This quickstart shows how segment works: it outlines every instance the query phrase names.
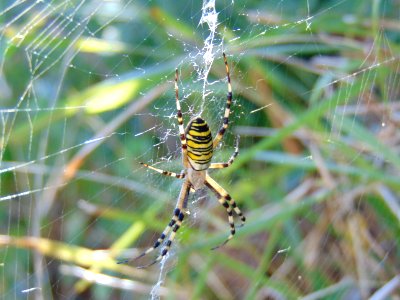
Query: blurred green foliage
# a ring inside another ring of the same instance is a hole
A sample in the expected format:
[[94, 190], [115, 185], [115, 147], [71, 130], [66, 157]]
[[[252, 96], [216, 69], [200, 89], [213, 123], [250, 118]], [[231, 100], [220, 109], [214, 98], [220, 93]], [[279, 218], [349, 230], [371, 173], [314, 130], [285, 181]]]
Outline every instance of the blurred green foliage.
[[[161, 273], [163, 282], [158, 292], [167, 299], [355, 299], [396, 299], [389, 283], [398, 282], [400, 254], [400, 193], [399, 76], [399, 3], [395, 1], [318, 1], [217, 1], [218, 25], [214, 43], [214, 62], [210, 72], [207, 96], [203, 99], [203, 83], [197, 76], [202, 67], [202, 50], [209, 31], [207, 24], [200, 24], [201, 3], [194, 1], [86, 1], [40, 1], [33, 3], [6, 1], [0, 5], [1, 119], [0, 139], [1, 191], [0, 213], [1, 293], [5, 298], [19, 298], [28, 296], [27, 289], [37, 287], [29, 292], [45, 299], [66, 297], [92, 299], [148, 298]], [[247, 216], [248, 222], [226, 246], [216, 251], [209, 249], [225, 239], [229, 228], [224, 211], [211, 194], [203, 201], [200, 193], [191, 198], [190, 211], [165, 266], [156, 265], [142, 271], [134, 267], [142, 262], [116, 264], [120, 258], [133, 257], [153, 243], [169, 221], [181, 182], [143, 169], [137, 162], [161, 162], [156, 166], [177, 172], [182, 167], [175, 113], [173, 74], [176, 67], [181, 71], [180, 85], [185, 123], [194, 114], [203, 112], [215, 133], [221, 122], [226, 90], [221, 50], [228, 54], [235, 102], [228, 134], [215, 159], [226, 160], [233, 150], [234, 136], [241, 135], [240, 156], [230, 168], [212, 174], [226, 188]]]

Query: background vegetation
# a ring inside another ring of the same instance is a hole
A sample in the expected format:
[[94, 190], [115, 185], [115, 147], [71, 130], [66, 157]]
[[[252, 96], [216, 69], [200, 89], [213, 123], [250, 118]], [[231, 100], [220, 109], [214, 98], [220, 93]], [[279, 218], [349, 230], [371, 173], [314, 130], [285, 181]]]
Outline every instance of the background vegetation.
[[[398, 78], [400, 29], [398, 1], [294, 1], [217, 1], [218, 25], [215, 41], [215, 60], [209, 77], [212, 93], [205, 101], [201, 97], [201, 83], [194, 68], [209, 31], [206, 25], [199, 26], [201, 3], [194, 1], [164, 1], [102, 2], [89, 1], [44, 1], [32, 4], [5, 1], [1, 8], [1, 114], [0, 291], [4, 298], [61, 299], [102, 299], [149, 298], [155, 293], [170, 299], [399, 299], [400, 273], [400, 175], [400, 114]], [[209, 251], [226, 237], [228, 229], [225, 213], [213, 196], [201, 193], [192, 198], [191, 211], [165, 264], [141, 270], [134, 267], [141, 263], [115, 264], [120, 258], [133, 257], [152, 244], [171, 217], [180, 182], [163, 178], [140, 167], [138, 161], [162, 162], [157, 166], [180, 171], [179, 141], [174, 116], [173, 71], [178, 66], [182, 74], [181, 83], [185, 121], [202, 106], [214, 132], [219, 125], [226, 89], [221, 52], [222, 48], [229, 56], [235, 98], [230, 131], [216, 158], [225, 161], [232, 152], [235, 136], [240, 135], [240, 156], [230, 168], [212, 174], [230, 192], [247, 216], [248, 222], [226, 246], [216, 251]], [[162, 279], [161, 287], [154, 286]]]

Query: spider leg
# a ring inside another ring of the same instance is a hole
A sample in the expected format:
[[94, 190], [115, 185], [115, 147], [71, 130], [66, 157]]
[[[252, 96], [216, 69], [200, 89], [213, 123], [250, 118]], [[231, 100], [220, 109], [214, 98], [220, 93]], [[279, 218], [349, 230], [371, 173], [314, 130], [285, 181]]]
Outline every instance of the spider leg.
[[208, 168], [213, 169], [221, 169], [229, 167], [234, 161], [237, 156], [238, 156], [239, 152], [239, 135], [236, 140], [235, 146], [235, 150], [231, 157], [230, 158], [227, 163], [211, 163], [210, 167]]
[[206, 185], [210, 187], [210, 189], [218, 196], [216, 197], [221, 197], [225, 198], [228, 202], [229, 204], [241, 220], [241, 224], [240, 227], [244, 225], [246, 220], [245, 216], [243, 214], [239, 208], [238, 208], [236, 203], [226, 191], [213, 179], [207, 174], [206, 177]]
[[164, 258], [167, 254], [169, 250], [176, 235], [176, 233], [180, 227], [184, 218], [184, 214], [182, 210], [179, 214], [178, 219], [173, 227], [172, 231], [170, 235], [166, 244], [161, 253], [155, 260], [148, 264], [143, 266], [139, 266], [136, 268], [141, 269], [146, 268], [152, 265], [153, 265]]
[[228, 214], [228, 219], [230, 227], [230, 234], [226, 240], [221, 244], [211, 249], [214, 250], [224, 245], [231, 239], [232, 239], [235, 233], [235, 227], [233, 219], [233, 209], [236, 214], [240, 217], [242, 222], [241, 226], [243, 226], [245, 222], [245, 218], [233, 199], [230, 196], [218, 183], [207, 174], [206, 177], [205, 185], [218, 197], [218, 201], [225, 207]]
[[145, 163], [141, 162], [140, 163], [141, 165], [157, 172], [165, 176], [168, 176], [177, 178], [181, 179], [185, 177], [185, 174], [183, 170], [180, 174], [164, 170], [157, 168], [154, 167]]
[[[181, 189], [176, 208], [175, 207], [174, 215], [169, 224], [165, 229], [158, 240], [157, 240], [153, 246], [134, 259], [135, 260], [140, 258], [151, 252], [155, 249], [159, 247], [165, 239], [168, 234], [170, 233], [167, 241], [165, 246], [162, 250], [159, 256], [153, 261], [146, 265], [136, 267], [140, 269], [146, 268], [156, 263], [164, 258], [167, 254], [169, 250], [176, 235], [176, 233], [180, 228], [184, 218], [184, 207], [188, 197], [191, 186], [190, 181], [185, 181]], [[172, 228], [172, 232], [170, 232]]]
[[185, 131], [183, 123], [183, 118], [179, 99], [179, 95], [178, 80], [179, 76], [178, 69], [176, 69], [175, 74], [175, 96], [176, 100], [177, 116], [179, 131], [182, 150], [182, 156], [183, 164], [186, 168], [187, 164], [187, 143]]
[[232, 103], [232, 90], [230, 78], [230, 73], [228, 64], [225, 53], [223, 53], [223, 56], [225, 65], [228, 84], [228, 89], [226, 105], [223, 120], [223, 124], [218, 133], [214, 139], [213, 144], [213, 148], [216, 148], [221, 140], [225, 132], [228, 127], [231, 103]]
[[219, 203], [225, 207], [228, 215], [228, 220], [230, 227], [230, 234], [226, 240], [221, 244], [212, 248], [212, 250], [214, 250], [224, 245], [231, 239], [232, 239], [235, 233], [235, 226], [233, 218], [233, 214], [232, 209], [227, 201], [225, 196], [221, 194], [215, 182], [214, 186], [211, 178], [206, 178], [206, 183], [205, 181], [206, 186], [212, 190], [215, 193], [218, 198]]
[[157, 240], [152, 247], [149, 248], [141, 254], [133, 259], [134, 260], [136, 260], [146, 255], [154, 250], [160, 246], [163, 242], [170, 231], [174, 226], [178, 220], [181, 213], [180, 209], [179, 208], [175, 208], [173, 218], [172, 216], [171, 220], [160, 236]]

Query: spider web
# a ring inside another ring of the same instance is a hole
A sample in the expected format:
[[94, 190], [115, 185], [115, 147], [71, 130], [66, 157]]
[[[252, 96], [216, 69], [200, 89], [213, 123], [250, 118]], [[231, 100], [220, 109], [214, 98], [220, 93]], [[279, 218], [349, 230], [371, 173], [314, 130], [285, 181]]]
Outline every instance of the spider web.
[[[47, 299], [83, 295], [95, 299], [174, 296], [183, 299], [194, 293], [200, 299], [204, 289], [211, 298], [274, 298], [339, 299], [362, 298], [385, 299], [399, 286], [399, 176], [399, 80], [397, 4], [374, 0], [372, 6], [351, 1], [211, 1], [183, 1], [172, 6], [162, 1], [22, 0], [3, 2], [0, 8], [0, 117], [1, 293], [6, 299], [28, 297]], [[235, 136], [241, 135], [241, 153], [230, 169], [212, 175], [236, 198], [250, 223], [238, 231], [238, 236], [221, 251], [207, 251], [223, 240], [228, 231], [226, 216], [216, 200], [203, 191], [190, 198], [189, 213], [166, 260], [150, 269], [137, 271], [133, 265], [116, 265], [116, 259], [134, 257], [155, 241], [171, 217], [181, 182], [143, 169], [138, 162], [143, 161], [163, 169], [179, 172], [181, 168], [180, 149], [173, 85], [174, 71], [178, 67], [181, 104], [185, 123], [193, 116], [202, 115], [215, 133], [221, 125], [227, 90], [222, 54], [225, 50], [230, 64], [234, 99], [229, 129], [212, 161], [226, 161], [233, 151]], [[332, 259], [320, 257], [325, 250]]]

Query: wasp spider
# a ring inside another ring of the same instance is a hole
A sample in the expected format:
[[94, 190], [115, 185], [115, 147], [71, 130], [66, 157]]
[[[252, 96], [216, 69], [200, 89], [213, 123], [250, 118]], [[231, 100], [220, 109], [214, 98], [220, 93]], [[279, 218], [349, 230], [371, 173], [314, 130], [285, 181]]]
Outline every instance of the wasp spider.
[[168, 236], [168, 239], [162, 251], [153, 262], [147, 265], [138, 268], [144, 268], [152, 265], [161, 260], [168, 252], [175, 237], [176, 233], [182, 224], [187, 206], [188, 197], [190, 192], [206, 187], [210, 189], [216, 196], [219, 202], [226, 210], [230, 227], [230, 234], [226, 240], [220, 245], [212, 249], [215, 249], [227, 243], [235, 235], [235, 226], [233, 218], [233, 211], [239, 216], [243, 225], [245, 222], [245, 218], [233, 199], [215, 180], [210, 177], [207, 171], [209, 169], [220, 169], [229, 167], [231, 165], [238, 154], [238, 139], [236, 142], [235, 151], [227, 163], [211, 163], [213, 152], [221, 140], [228, 126], [232, 96], [229, 68], [225, 54], [223, 52], [223, 57], [226, 69], [226, 73], [228, 85], [228, 90], [225, 110], [223, 119], [223, 123], [216, 137], [212, 140], [212, 134], [206, 121], [199, 116], [192, 118], [185, 130], [184, 127], [178, 91], [178, 69], [175, 73], [175, 90], [177, 113], [182, 152], [182, 160], [184, 169], [180, 174], [159, 169], [144, 163], [140, 163], [144, 166], [166, 176], [175, 177], [184, 180], [172, 218], [170, 222], [153, 246], [134, 259], [140, 258], [151, 252], [160, 246]]

